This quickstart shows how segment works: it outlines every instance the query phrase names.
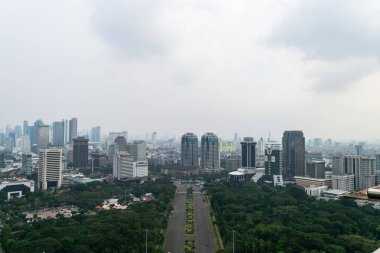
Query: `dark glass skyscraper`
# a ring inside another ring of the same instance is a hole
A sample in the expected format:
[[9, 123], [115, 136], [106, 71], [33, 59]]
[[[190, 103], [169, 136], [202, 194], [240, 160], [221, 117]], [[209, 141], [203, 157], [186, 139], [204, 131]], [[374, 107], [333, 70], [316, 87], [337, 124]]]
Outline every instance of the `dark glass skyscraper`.
[[84, 137], [79, 137], [74, 139], [73, 140], [73, 166], [76, 168], [87, 168], [88, 166], [88, 141], [90, 140]]
[[265, 147], [265, 175], [272, 177], [274, 176], [272, 175], [282, 175], [283, 171], [282, 166], [282, 154], [281, 145], [277, 143], [272, 142], [268, 142]]
[[287, 180], [291, 180], [295, 176], [305, 176], [305, 139], [302, 131], [285, 131], [283, 135], [282, 142], [283, 156], [283, 160], [284, 178]]
[[198, 139], [196, 135], [192, 133], [187, 133], [182, 136], [181, 141], [181, 161], [182, 169], [187, 170], [199, 169], [198, 154]]
[[219, 145], [219, 140], [217, 136], [213, 133], [207, 133], [202, 136], [201, 141], [201, 169], [204, 170], [209, 170], [213, 171], [219, 169], [220, 167]]
[[241, 142], [242, 154], [242, 168], [255, 168], [256, 164], [255, 165], [256, 159], [256, 143], [252, 137], [244, 137], [243, 141]]

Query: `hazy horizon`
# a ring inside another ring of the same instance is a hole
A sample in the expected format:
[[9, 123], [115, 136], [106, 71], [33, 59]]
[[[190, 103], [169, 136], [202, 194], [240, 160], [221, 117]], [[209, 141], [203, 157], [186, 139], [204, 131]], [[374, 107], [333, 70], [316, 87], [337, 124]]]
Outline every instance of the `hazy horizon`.
[[269, 130], [274, 140], [280, 140], [284, 130], [303, 130], [306, 139], [317, 137], [336, 140], [378, 140], [380, 120], [375, 117], [380, 107], [379, 41], [380, 37], [380, 2], [344, 0], [332, 1], [290, 0], [272, 1], [207, 1], [191, 0], [184, 2], [169, 0], [92, 1], [88, 0], [58, 2], [43, 0], [39, 1], [1, 1], [0, 6], [0, 38], [2, 45], [0, 52], [0, 82], [2, 90], [0, 128], [5, 129], [6, 124], [21, 125], [25, 118], [31, 126], [36, 119], [42, 119], [47, 124], [76, 116], [79, 121], [79, 130], [101, 125], [102, 132], [127, 130], [133, 136], [156, 132], [161, 136], [174, 134], [178, 137], [185, 132], [193, 132], [200, 136], [207, 132], [213, 132], [224, 138], [232, 139], [235, 132], [241, 136], [268, 137]]

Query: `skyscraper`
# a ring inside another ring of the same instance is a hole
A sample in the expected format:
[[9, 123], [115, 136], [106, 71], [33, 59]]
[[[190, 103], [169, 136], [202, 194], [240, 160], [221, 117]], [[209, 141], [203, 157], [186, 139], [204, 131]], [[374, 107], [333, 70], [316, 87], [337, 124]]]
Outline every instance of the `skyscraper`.
[[193, 133], [187, 133], [182, 136], [181, 141], [181, 161], [182, 169], [185, 170], [194, 170], [199, 168], [198, 155], [198, 140], [197, 136]]
[[77, 138], [78, 126], [78, 122], [77, 118], [72, 118], [69, 122], [69, 138], [68, 142], [71, 144], [73, 143], [73, 139]]
[[44, 149], [48, 147], [49, 143], [49, 134], [50, 130], [49, 126], [40, 126], [38, 129], [38, 149]]
[[53, 135], [52, 144], [56, 146], [64, 147], [65, 146], [65, 142], [64, 138], [65, 136], [64, 129], [65, 131], [65, 126], [64, 121], [59, 121], [61, 122], [54, 122], [53, 125]]
[[283, 157], [283, 161], [284, 177], [288, 180], [292, 180], [294, 176], [305, 176], [305, 139], [302, 131], [285, 131], [283, 135], [282, 141]]
[[257, 144], [257, 153], [256, 151], [257, 156], [264, 156], [265, 154], [265, 143], [263, 138], [260, 138], [260, 139]]
[[74, 168], [87, 168], [88, 166], [88, 139], [84, 137], [78, 137], [74, 139], [73, 140], [73, 164]]
[[63, 167], [62, 160], [62, 149], [53, 147], [53, 148], [41, 149], [39, 154], [38, 173], [38, 188], [44, 190], [51, 187], [55, 187], [60, 188], [62, 181], [62, 171]]
[[273, 177], [273, 175], [283, 175], [282, 158], [282, 149], [280, 144], [275, 142], [269, 141], [265, 146], [265, 175], [269, 175], [267, 176]]
[[31, 144], [32, 146], [36, 144], [37, 146], [39, 142], [39, 128], [45, 125], [44, 124], [42, 121], [43, 120], [37, 120], [36, 122], [35, 120], [33, 127], [29, 130], [33, 130], [30, 132]]
[[132, 155], [134, 159], [135, 162], [140, 161], [145, 161], [146, 159], [146, 142], [142, 141], [133, 141], [135, 142], [126, 144], [126, 151]]
[[241, 142], [242, 162], [242, 168], [246, 168], [247, 169], [251, 168], [255, 168], [256, 158], [256, 143], [252, 137], [244, 137], [243, 141]]
[[100, 141], [101, 137], [101, 130], [100, 126], [95, 126], [97, 127], [92, 127], [91, 132], [91, 142], [100, 142], [101, 140]]
[[23, 122], [23, 134], [24, 136], [29, 135], [29, 127], [28, 122], [29, 121], [25, 120]]
[[213, 171], [214, 171], [220, 168], [220, 162], [219, 143], [218, 136], [213, 133], [207, 133], [202, 136], [201, 141], [201, 169], [204, 171], [208, 170]]
[[23, 153], [22, 156], [22, 168], [21, 170], [24, 175], [31, 175], [32, 173], [32, 154], [30, 153]]

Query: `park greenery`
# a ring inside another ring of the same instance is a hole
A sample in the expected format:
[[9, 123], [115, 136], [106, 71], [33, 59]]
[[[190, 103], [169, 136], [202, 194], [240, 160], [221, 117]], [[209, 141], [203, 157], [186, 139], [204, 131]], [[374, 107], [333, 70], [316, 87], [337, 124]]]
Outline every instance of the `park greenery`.
[[[153, 182], [146, 182], [142, 184], [125, 184], [114, 182], [94, 182], [86, 185], [82, 184], [75, 185], [52, 192], [41, 192], [31, 193], [25, 198], [9, 202], [1, 200], [0, 207], [0, 220], [4, 225], [1, 235], [2, 245], [6, 252], [27, 252], [31, 253], [36, 252], [100, 252], [145, 252], [145, 243], [146, 231], [148, 236], [148, 252], [163, 252], [163, 246], [165, 238], [165, 231], [168, 224], [168, 217], [171, 210], [171, 205], [175, 192], [175, 186], [171, 183], [170, 178], [163, 177]], [[58, 217], [54, 219], [37, 220], [29, 223], [25, 222], [23, 211], [32, 210], [44, 207], [57, 207], [63, 205], [74, 205], [80, 207], [80, 213], [70, 218]], [[118, 198], [119, 202], [127, 203], [131, 202], [130, 194], [141, 196], [146, 193], [153, 193], [155, 200], [130, 204], [128, 209], [124, 211], [118, 210], [104, 210], [96, 211], [96, 205], [102, 204], [105, 199], [112, 198]]]
[[185, 233], [185, 237], [190, 238], [185, 241], [184, 249], [186, 253], [193, 253], [195, 252], [195, 248], [194, 233], [195, 233], [194, 226], [194, 209], [193, 190], [190, 186], [187, 190], [186, 208], [186, 212]]
[[295, 186], [279, 187], [274, 187], [270, 185], [250, 182], [235, 182], [221, 181], [210, 187], [208, 191], [217, 225], [220, 230], [225, 247], [225, 252], [232, 252], [233, 234], [234, 234], [235, 253], [244, 252], [324, 252], [328, 253], [351, 252], [372, 252], [380, 247], [380, 212], [369, 205], [359, 207], [354, 201], [347, 199], [335, 201], [317, 200], [306, 195], [304, 190]]

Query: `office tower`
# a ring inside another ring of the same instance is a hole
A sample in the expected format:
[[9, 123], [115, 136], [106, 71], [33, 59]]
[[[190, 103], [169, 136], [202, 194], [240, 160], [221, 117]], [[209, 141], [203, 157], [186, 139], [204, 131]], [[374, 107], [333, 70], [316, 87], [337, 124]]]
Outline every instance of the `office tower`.
[[361, 145], [355, 145], [355, 154], [360, 156], [363, 155], [363, 146]]
[[239, 133], [234, 133], [234, 142], [237, 147], [239, 142], [238, 134]]
[[10, 124], [7, 124], [6, 126], [5, 135], [8, 136], [9, 136], [9, 133], [12, 132], [12, 128]]
[[32, 167], [33, 169], [32, 160], [32, 154], [30, 153], [23, 153], [22, 156], [22, 168], [21, 170], [24, 175], [31, 175], [32, 173]]
[[28, 122], [29, 121], [25, 120], [23, 122], [23, 135], [25, 136], [29, 135], [29, 127]]
[[213, 133], [205, 133], [201, 138], [201, 169], [204, 171], [214, 171], [219, 169], [220, 167], [220, 161], [219, 144], [219, 140], [217, 136]]
[[78, 137], [73, 139], [73, 164], [74, 168], [87, 168], [88, 166], [88, 141], [90, 140], [84, 137]]
[[302, 131], [285, 131], [283, 135], [282, 141], [283, 157], [283, 164], [284, 176], [286, 180], [292, 180], [294, 176], [305, 176], [305, 139]]
[[5, 153], [2, 151], [0, 151], [0, 168], [5, 168], [6, 167], [5, 160]]
[[63, 168], [62, 157], [62, 149], [53, 147], [51, 148], [41, 149], [39, 154], [38, 173], [38, 189], [46, 190], [51, 187], [55, 187], [60, 188], [62, 181], [62, 172]]
[[314, 147], [321, 147], [322, 145], [322, 139], [320, 138], [314, 138], [314, 139], [313, 143]]
[[53, 125], [53, 135], [52, 144], [56, 146], [64, 147], [65, 145], [65, 125], [64, 121], [59, 121], [61, 122], [54, 122]]
[[126, 140], [127, 142], [128, 140], [128, 133], [127, 131], [124, 131], [120, 132], [110, 132], [109, 135], [109, 139], [113, 140], [111, 141], [114, 142], [115, 138], [119, 136], [123, 136]]
[[269, 141], [265, 146], [265, 175], [272, 177], [275, 175], [283, 175], [282, 158], [282, 149], [280, 144], [272, 141]]
[[256, 167], [256, 143], [252, 137], [244, 137], [243, 141], [241, 143], [242, 164], [242, 168], [247, 168], [247, 169]]
[[127, 149], [127, 145], [128, 145], [126, 140], [125, 137], [121, 136], [119, 136], [115, 138], [114, 143], [116, 146], [118, 151], [128, 151]]
[[21, 151], [27, 153], [31, 151], [30, 137], [26, 135], [22, 136], [21, 135], [20, 142], [20, 147]]
[[49, 126], [40, 126], [38, 129], [38, 149], [44, 149], [48, 147], [49, 143], [49, 136], [50, 130]]
[[135, 142], [126, 144], [126, 151], [132, 155], [134, 159], [135, 162], [141, 161], [145, 161], [146, 159], [146, 142], [142, 141], [133, 141]]
[[132, 177], [133, 175], [133, 156], [127, 152], [125, 151], [117, 151], [114, 156], [113, 167], [113, 177], [119, 180], [123, 178]]
[[37, 146], [39, 142], [39, 128], [45, 125], [44, 124], [42, 121], [43, 120], [37, 120], [36, 122], [35, 120], [33, 127], [29, 130], [31, 130], [30, 135], [31, 140], [31, 144], [32, 146], [36, 144]]
[[306, 164], [306, 176], [313, 178], [325, 178], [325, 162], [323, 161], [319, 161], [313, 160], [315, 161], [308, 161]]
[[257, 144], [256, 152], [257, 156], [264, 156], [265, 154], [265, 143], [263, 138], [260, 138], [260, 139]]
[[92, 164], [92, 168], [94, 171], [94, 169], [96, 170], [104, 168], [107, 164], [107, 161], [106, 154], [98, 150], [95, 151], [91, 153]]
[[141, 177], [145, 177], [148, 176], [148, 163], [145, 159], [145, 161], [134, 161], [134, 159], [132, 155], [125, 151], [117, 151], [114, 157], [113, 168], [113, 177], [118, 179], [119, 180], [125, 178]]
[[187, 170], [192, 170], [197, 169], [199, 168], [198, 155], [198, 140], [197, 136], [193, 133], [187, 133], [182, 136], [181, 141], [181, 161], [182, 169]]
[[241, 167], [241, 156], [239, 155], [230, 155], [230, 156], [226, 158], [226, 170], [230, 171], [234, 171]]
[[15, 137], [17, 139], [21, 137], [22, 135], [22, 127], [20, 125], [16, 125], [14, 129]]
[[78, 130], [78, 122], [77, 118], [72, 118], [69, 122], [69, 138], [68, 142], [71, 144], [73, 143], [73, 139], [77, 138]]
[[380, 173], [380, 154], [376, 154], [376, 171], [379, 171]]
[[95, 126], [97, 127], [92, 127], [91, 132], [91, 142], [100, 142], [101, 140], [101, 130], [100, 126]]
[[375, 158], [367, 157], [361, 157], [361, 164], [359, 174], [359, 189], [365, 189], [376, 186], [376, 160]]

